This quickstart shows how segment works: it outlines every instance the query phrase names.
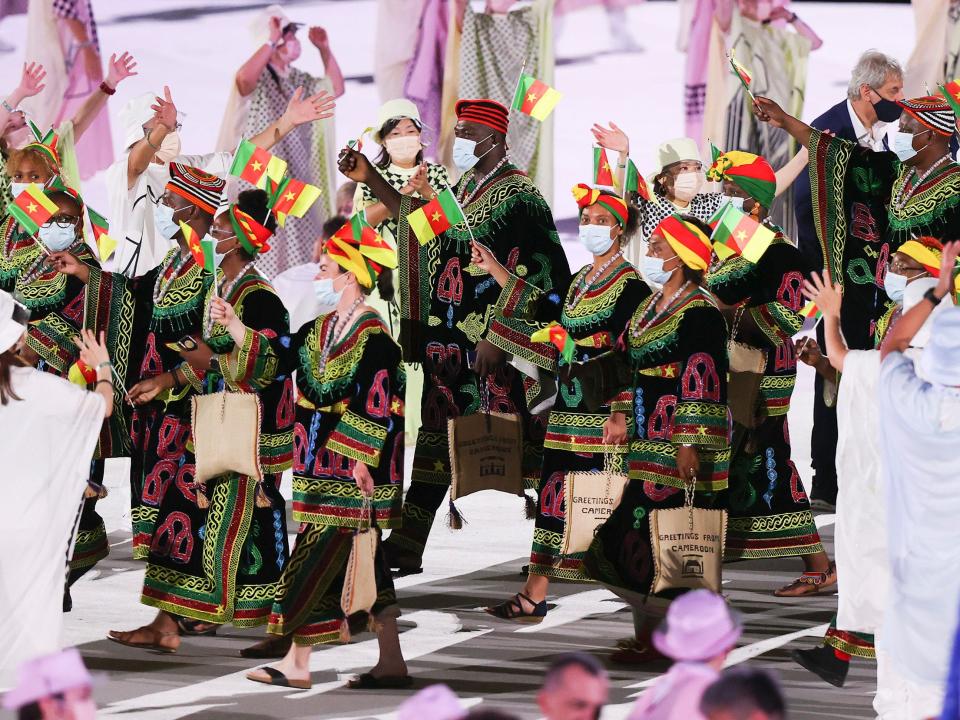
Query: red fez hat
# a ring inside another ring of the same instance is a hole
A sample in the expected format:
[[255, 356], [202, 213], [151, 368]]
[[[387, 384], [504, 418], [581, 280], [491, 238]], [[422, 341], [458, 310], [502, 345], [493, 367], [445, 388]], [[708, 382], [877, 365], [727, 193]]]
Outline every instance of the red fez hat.
[[487, 99], [460, 99], [455, 107], [458, 120], [483, 125], [506, 136], [508, 129], [508, 109], [503, 105], [495, 101]]

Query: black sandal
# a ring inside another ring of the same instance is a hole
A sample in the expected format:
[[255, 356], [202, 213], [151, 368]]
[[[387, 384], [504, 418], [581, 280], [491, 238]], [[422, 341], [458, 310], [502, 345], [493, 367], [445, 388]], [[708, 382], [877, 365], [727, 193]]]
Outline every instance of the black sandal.
[[413, 679], [410, 675], [398, 676], [383, 676], [379, 677], [375, 676], [370, 673], [362, 673], [348, 681], [345, 687], [351, 689], [367, 689], [372, 690], [385, 689], [396, 690], [410, 688], [413, 684]]
[[[485, 612], [500, 619], [529, 624], [537, 624], [543, 621], [547, 614], [547, 605], [546, 600], [536, 603], [530, 598], [522, 593], [517, 593], [514, 597], [497, 605], [485, 608]], [[532, 612], [526, 612], [523, 607], [523, 599], [534, 608]]]
[[[251, 681], [275, 686], [287, 687], [295, 689], [308, 690], [312, 688], [312, 684], [311, 680], [291, 680], [282, 672], [270, 666], [265, 666], [247, 674], [246, 678]], [[252, 672], [264, 672], [268, 676], [269, 680], [254, 677]]]
[[[177, 623], [179, 630], [179, 634], [183, 636], [194, 636], [198, 637], [205, 636], [215, 636], [220, 626], [219, 624], [205, 622], [203, 621], [185, 618], [178, 618]], [[208, 626], [202, 630], [196, 629], [202, 625]]]

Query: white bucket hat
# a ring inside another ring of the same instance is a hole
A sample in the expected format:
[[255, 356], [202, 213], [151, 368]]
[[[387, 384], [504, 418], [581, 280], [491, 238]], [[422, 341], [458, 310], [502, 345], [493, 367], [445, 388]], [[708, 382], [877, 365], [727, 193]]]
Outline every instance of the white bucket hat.
[[8, 293], [0, 290], [0, 352], [5, 352], [14, 346], [26, 332], [29, 320], [29, 311], [25, 306], [18, 302]]
[[408, 118], [414, 121], [420, 127], [422, 123], [417, 105], [411, 101], [405, 98], [398, 98], [384, 102], [380, 107], [378, 113], [378, 117], [373, 136], [374, 141], [381, 145], [383, 140], [380, 135], [380, 131], [386, 122], [395, 118]]
[[692, 138], [677, 138], [662, 143], [657, 150], [656, 168], [654, 175], [658, 174], [666, 167], [673, 164], [686, 161], [693, 161], [702, 162], [697, 144]]

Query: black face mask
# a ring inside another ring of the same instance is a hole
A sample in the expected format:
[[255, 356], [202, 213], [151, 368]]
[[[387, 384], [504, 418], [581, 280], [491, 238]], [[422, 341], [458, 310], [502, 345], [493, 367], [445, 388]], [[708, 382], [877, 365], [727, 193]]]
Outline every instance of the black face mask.
[[877, 94], [881, 98], [877, 101], [872, 103], [879, 121], [886, 123], [890, 123], [899, 119], [902, 113], [902, 108], [894, 101], [888, 100]]

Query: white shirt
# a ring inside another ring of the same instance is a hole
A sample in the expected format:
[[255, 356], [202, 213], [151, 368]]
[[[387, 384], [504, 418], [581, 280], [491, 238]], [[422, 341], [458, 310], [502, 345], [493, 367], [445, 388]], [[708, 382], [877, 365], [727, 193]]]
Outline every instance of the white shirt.
[[80, 388], [59, 377], [30, 368], [11, 367], [12, 390], [20, 398], [0, 407], [0, 463], [8, 497], [0, 505], [0, 638], [0, 687], [13, 683], [16, 668], [25, 660], [61, 649], [62, 603], [68, 547], [78, 516], [96, 442], [102, 426], [105, 409], [102, 397]]
[[877, 121], [869, 131], [863, 124], [857, 115], [851, 101], [847, 99], [847, 107], [857, 139], [859, 144], [874, 151], [883, 151], [887, 149], [884, 145], [884, 140], [886, 136], [887, 123]]
[[[169, 163], [150, 163], [148, 167], [137, 179], [132, 187], [128, 189], [127, 167], [129, 150], [107, 169], [107, 185], [110, 198], [110, 234], [118, 243], [113, 266], [115, 270], [129, 277], [136, 277], [159, 265], [174, 243], [156, 234], [153, 214], [156, 201], [161, 197], [170, 178]], [[216, 152], [205, 155], [182, 155], [175, 158], [175, 162], [194, 167], [221, 178], [226, 179], [233, 157], [233, 152]]]
[[879, 383], [879, 414], [884, 482], [887, 501], [888, 546], [891, 576], [883, 625], [877, 637], [878, 645], [896, 665], [900, 673], [916, 682], [937, 684], [945, 682], [960, 602], [960, 480], [956, 467], [960, 443], [960, 390], [927, 384], [916, 375], [913, 362], [903, 353], [891, 352], [881, 364]]

